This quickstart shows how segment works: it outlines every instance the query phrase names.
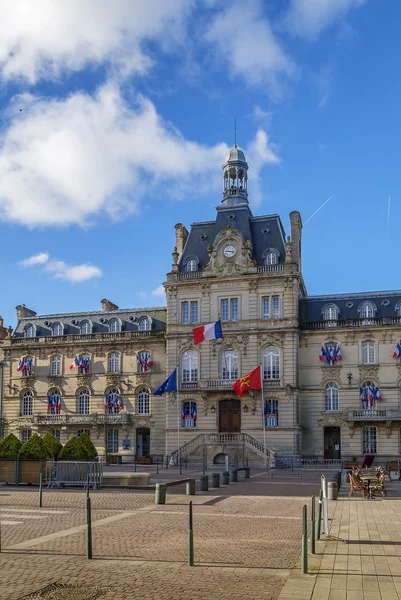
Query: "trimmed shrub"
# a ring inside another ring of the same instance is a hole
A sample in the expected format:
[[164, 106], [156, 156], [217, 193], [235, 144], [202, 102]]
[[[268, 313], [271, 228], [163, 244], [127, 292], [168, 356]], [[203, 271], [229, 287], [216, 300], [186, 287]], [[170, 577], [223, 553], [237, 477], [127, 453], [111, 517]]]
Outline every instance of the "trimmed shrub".
[[18, 454], [21, 448], [22, 442], [13, 434], [11, 433], [3, 439], [0, 443], [0, 458], [13, 459], [18, 458]]
[[87, 453], [88, 457], [89, 458], [95, 458], [99, 455], [89, 435], [85, 432], [84, 432], [78, 438], [80, 442], [84, 447]]
[[73, 436], [63, 447], [60, 452], [58, 456], [59, 459], [71, 459], [73, 460], [86, 459], [88, 456], [86, 449], [77, 437]]
[[38, 434], [34, 433], [21, 447], [18, 456], [19, 459], [44, 459], [49, 458], [50, 455], [48, 450], [42, 439]]
[[55, 436], [50, 433], [46, 433], [44, 437], [43, 436], [43, 441], [48, 451], [50, 456], [55, 459], [57, 458], [62, 448], [63, 447], [61, 443]]

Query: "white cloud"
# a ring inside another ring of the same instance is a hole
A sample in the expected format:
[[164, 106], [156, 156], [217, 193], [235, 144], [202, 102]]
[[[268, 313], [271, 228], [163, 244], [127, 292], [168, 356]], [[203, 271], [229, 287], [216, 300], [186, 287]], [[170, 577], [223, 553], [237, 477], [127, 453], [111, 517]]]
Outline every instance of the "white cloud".
[[34, 2], [9, 0], [2, 0], [0, 26], [0, 71], [4, 78], [23, 78], [34, 84], [38, 79], [59, 77], [64, 70], [77, 71], [88, 65], [99, 65], [104, 62], [117, 66], [120, 71], [144, 74], [153, 62], [144, 49], [146, 42], [155, 40], [166, 50], [174, 43], [181, 42], [184, 37], [184, 22], [193, 4], [192, 0], [116, 0], [85, 0], [38, 0]]
[[163, 285], [159, 285], [158, 287], [153, 290], [149, 292], [140, 291], [136, 294], [147, 304], [154, 304], [154, 298], [158, 298], [163, 299], [163, 300], [165, 304], [166, 299], [165, 290]]
[[262, 127], [267, 128], [270, 126], [273, 115], [272, 111], [267, 111], [261, 108], [260, 106], [256, 105], [253, 110], [252, 116], [254, 120], [259, 126], [264, 126]]
[[[136, 96], [134, 106], [129, 106], [122, 96], [119, 87], [113, 82], [108, 82], [93, 96], [83, 93], [76, 93], [65, 99], [49, 99], [27, 95], [21, 96], [13, 102], [16, 107], [0, 141], [0, 219], [33, 227], [43, 225], [51, 226], [75, 224], [86, 226], [91, 225], [96, 215], [108, 215], [114, 218], [136, 211], [141, 198], [163, 188], [163, 193], [178, 198], [194, 192], [193, 181], [197, 177], [197, 194], [219, 192], [221, 183], [221, 165], [228, 148], [224, 143], [208, 146], [187, 140], [170, 124], [163, 121], [150, 101], [142, 96]], [[260, 133], [250, 147], [252, 154], [252, 173], [256, 178], [265, 164], [278, 162], [274, 152], [262, 139]]]
[[159, 286], [151, 292], [151, 295], [154, 297], [161, 297], [165, 298], [166, 293], [163, 285], [161, 285]]
[[49, 254], [47, 253], [39, 253], [37, 254], [32, 256], [21, 261], [20, 262], [19, 264], [24, 267], [28, 267], [36, 265], [40, 265], [46, 263], [49, 259]]
[[245, 6], [240, 0], [230, 4], [229, 8], [218, 13], [212, 21], [205, 33], [205, 39], [219, 48], [214, 54], [214, 61], [219, 55], [225, 58], [233, 76], [243, 76], [249, 85], [265, 85], [273, 96], [279, 97], [281, 93], [280, 79], [292, 77], [296, 74], [295, 66], [280, 44], [273, 32], [269, 22], [263, 14], [263, 3], [259, 0], [248, 0]]
[[260, 175], [261, 171], [266, 164], [279, 164], [280, 160], [273, 145], [269, 143], [268, 136], [264, 130], [259, 129], [254, 140], [248, 147], [246, 155], [247, 161], [250, 166], [249, 171], [249, 185], [250, 203], [253, 207], [257, 208], [260, 204], [263, 198], [263, 193], [260, 185], [261, 177]]
[[323, 108], [325, 107], [332, 93], [334, 78], [333, 68], [329, 66], [325, 66], [320, 69], [316, 76], [315, 81], [317, 89], [318, 95], [318, 107]]
[[350, 11], [363, 5], [367, 0], [292, 0], [289, 10], [284, 19], [284, 24], [287, 30], [294, 35], [311, 39], [315, 39], [320, 34], [322, 30], [330, 26], [336, 21], [347, 14]]

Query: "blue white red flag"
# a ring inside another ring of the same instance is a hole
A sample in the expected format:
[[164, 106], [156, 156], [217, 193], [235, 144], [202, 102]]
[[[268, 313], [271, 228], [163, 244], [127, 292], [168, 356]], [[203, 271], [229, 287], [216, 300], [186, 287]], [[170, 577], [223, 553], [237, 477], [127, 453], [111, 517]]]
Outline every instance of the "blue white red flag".
[[377, 400], [381, 401], [382, 400], [382, 396], [380, 392], [379, 388], [375, 387], [373, 393], [374, 395], [374, 399]]
[[319, 356], [319, 360], [322, 362], [324, 362], [326, 359], [326, 349], [322, 346]]
[[74, 367], [78, 366], [80, 361], [79, 360], [77, 357], [75, 357], [72, 363], [69, 368], [71, 371]]
[[216, 322], [197, 327], [193, 329], [194, 344], [198, 344], [206, 340], [218, 339], [223, 338], [221, 323], [220, 319]]
[[401, 344], [398, 342], [396, 346], [393, 354], [393, 358], [400, 358], [401, 356]]
[[362, 388], [361, 386], [360, 391], [360, 398], [362, 401], [366, 401], [366, 388]]
[[337, 360], [342, 361], [342, 355], [340, 345], [337, 345], [335, 349], [335, 358], [336, 362]]
[[17, 371], [19, 372], [23, 370], [25, 365], [25, 360], [24, 358], [20, 360], [17, 367]]
[[193, 404], [192, 407], [192, 418], [195, 422], [197, 419], [197, 409], [196, 404]]
[[140, 372], [147, 372], [152, 368], [154, 364], [150, 353], [145, 351], [144, 351], [137, 354], [137, 361], [139, 365]]
[[82, 356], [79, 361], [78, 363], [78, 367], [81, 369], [81, 373], [83, 374], [87, 374], [89, 371], [90, 360], [88, 357], [84, 356]]

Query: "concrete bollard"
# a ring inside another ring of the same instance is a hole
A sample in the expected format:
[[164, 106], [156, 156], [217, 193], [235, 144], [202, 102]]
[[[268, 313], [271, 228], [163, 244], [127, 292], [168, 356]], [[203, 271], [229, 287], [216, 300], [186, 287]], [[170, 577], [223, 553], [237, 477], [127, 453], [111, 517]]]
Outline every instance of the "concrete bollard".
[[166, 485], [161, 483], [158, 484], [156, 484], [155, 497], [155, 504], [165, 504], [166, 500]]
[[336, 481], [331, 481], [327, 483], [327, 488], [328, 500], [337, 500], [337, 492], [338, 490]]
[[208, 491], [209, 483], [209, 476], [207, 475], [202, 475], [200, 478], [200, 491]]
[[212, 487], [216, 488], [220, 487], [220, 473], [213, 473], [212, 476]]
[[238, 471], [235, 469], [230, 472], [230, 481], [233, 482], [238, 482]]
[[191, 479], [190, 481], [186, 482], [186, 495], [195, 495], [195, 479]]
[[229, 471], [223, 471], [222, 476], [222, 484], [224, 485], [228, 485], [229, 483]]
[[246, 467], [244, 473], [244, 479], [250, 478], [250, 467]]

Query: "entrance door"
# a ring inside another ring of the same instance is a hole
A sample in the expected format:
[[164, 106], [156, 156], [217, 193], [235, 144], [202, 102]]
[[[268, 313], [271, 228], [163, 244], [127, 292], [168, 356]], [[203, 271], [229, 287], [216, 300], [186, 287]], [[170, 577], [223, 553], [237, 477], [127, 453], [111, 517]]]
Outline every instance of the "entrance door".
[[144, 457], [150, 457], [150, 429], [146, 428], [137, 429], [137, 458]]
[[324, 459], [340, 459], [341, 455], [340, 440], [341, 440], [340, 427], [324, 427]]
[[224, 433], [240, 433], [241, 427], [241, 401], [236, 399], [231, 399], [229, 400], [223, 400], [219, 402], [219, 432]]

